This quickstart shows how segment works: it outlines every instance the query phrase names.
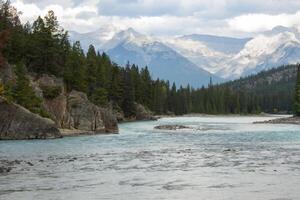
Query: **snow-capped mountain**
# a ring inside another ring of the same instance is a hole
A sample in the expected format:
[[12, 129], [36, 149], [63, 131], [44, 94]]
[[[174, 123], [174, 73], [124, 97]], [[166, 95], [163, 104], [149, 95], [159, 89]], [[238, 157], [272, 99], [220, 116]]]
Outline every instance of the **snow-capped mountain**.
[[73, 41], [80, 41], [83, 48], [84, 49], [88, 49], [89, 45], [92, 44], [98, 49], [103, 49], [103, 46], [101, 46], [113, 38], [116, 33], [121, 32], [119, 31], [121, 30], [114, 26], [104, 26], [106, 27], [102, 27], [95, 31], [82, 34], [74, 31], [70, 31], [69, 33], [70, 37]]
[[175, 82], [179, 85], [185, 85], [189, 84], [196, 87], [199, 87], [203, 85], [207, 85], [211, 76], [216, 83], [222, 81], [221, 79], [200, 68], [183, 56], [168, 46], [156, 39], [139, 33], [130, 28], [130, 29], [119, 32], [109, 41], [103, 45], [104, 49], [110, 56], [113, 61], [121, 65], [124, 65], [128, 62], [135, 63], [141, 67], [148, 66], [148, 67], [154, 78], [159, 78]]
[[202, 42], [189, 39], [180, 38], [177, 38], [173, 39], [167, 39], [163, 41], [171, 48], [175, 50], [186, 58], [190, 60], [190, 61], [213, 74], [217, 72], [221, 69], [222, 65], [219, 64], [222, 63], [226, 60], [228, 60], [232, 55], [233, 54], [228, 54], [221, 52], [213, 50], [208, 47]]
[[252, 38], [243, 38], [241, 39], [237, 38], [225, 37], [206, 35], [194, 34], [192, 35], [188, 35], [180, 37], [180, 39], [184, 40], [188, 40], [200, 42], [209, 48], [214, 51], [221, 52], [227, 54], [232, 54], [237, 53], [242, 50], [245, 45]]
[[294, 64], [300, 62], [300, 35], [298, 31], [294, 28], [276, 27], [271, 31], [261, 34], [246, 43], [244, 48], [237, 54], [223, 63], [222, 68], [215, 73], [225, 78], [229, 78], [231, 79], [256, 73], [265, 70], [287, 64]]
[[121, 65], [125, 65], [128, 61], [137, 64], [141, 67], [148, 66], [154, 77], [165, 79], [181, 84], [185, 84], [189, 83], [196, 87], [207, 84], [211, 75], [214, 74], [213, 79], [217, 82], [222, 81], [221, 77], [224, 79], [235, 79], [285, 64], [294, 64], [300, 61], [300, 34], [298, 28], [290, 28], [279, 26], [270, 31], [264, 32], [253, 38], [243, 38], [245, 39], [195, 34], [178, 37], [160, 38], [141, 34], [130, 28], [126, 30], [119, 30], [113, 27], [106, 27], [94, 32], [83, 34], [79, 34], [75, 32], [71, 32], [71, 39], [81, 41], [84, 48], [87, 48], [89, 44], [94, 44], [95, 47], [101, 51], [105, 51], [109, 54], [113, 61]]

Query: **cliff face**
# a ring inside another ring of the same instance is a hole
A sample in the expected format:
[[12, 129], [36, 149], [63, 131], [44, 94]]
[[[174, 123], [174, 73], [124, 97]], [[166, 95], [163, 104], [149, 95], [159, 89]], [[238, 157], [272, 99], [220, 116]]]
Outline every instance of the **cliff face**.
[[[103, 133], [118, 133], [118, 128], [116, 116], [112, 112], [112, 110], [94, 105], [93, 103], [89, 101], [85, 93], [76, 91], [74, 90], [69, 93], [65, 91], [63, 80], [53, 76], [43, 75], [36, 80], [32, 80], [32, 85], [34, 85], [35, 90], [38, 95], [43, 98], [43, 106], [54, 120], [57, 126], [62, 129], [74, 129], [79, 130], [84, 132], [88, 132], [96, 134]], [[52, 92], [57, 91], [59, 92]]]
[[53, 121], [49, 119], [43, 118], [38, 115], [32, 113], [26, 109], [16, 104], [9, 102], [5, 98], [0, 97], [0, 140], [11, 139], [17, 140], [20, 139], [41, 139], [58, 138], [62, 137], [57, 127]]
[[109, 116], [109, 110], [105, 111], [101, 108], [95, 105], [90, 102], [85, 94], [81, 92], [76, 91], [72, 91], [68, 96], [67, 101], [68, 108], [67, 108], [70, 118], [68, 128], [73, 128], [81, 130], [92, 131], [96, 133], [118, 132], [118, 130], [115, 116]]

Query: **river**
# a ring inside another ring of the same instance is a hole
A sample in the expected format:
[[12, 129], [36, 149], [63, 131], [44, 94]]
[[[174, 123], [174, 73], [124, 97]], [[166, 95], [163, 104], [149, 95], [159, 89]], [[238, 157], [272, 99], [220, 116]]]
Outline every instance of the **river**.
[[[0, 141], [0, 160], [14, 162], [11, 172], [0, 174], [0, 200], [60, 200], [64, 199], [81, 200], [156, 200], [160, 199], [179, 200], [300, 200], [300, 126], [294, 125], [252, 124], [256, 121], [263, 121], [277, 117], [200, 116], [202, 117], [193, 117], [164, 118], [157, 121], [124, 123], [120, 125], [120, 135], [102, 135], [64, 138], [55, 140], [10, 141]], [[154, 126], [165, 124], [179, 124], [193, 128], [175, 131], [155, 130]]]

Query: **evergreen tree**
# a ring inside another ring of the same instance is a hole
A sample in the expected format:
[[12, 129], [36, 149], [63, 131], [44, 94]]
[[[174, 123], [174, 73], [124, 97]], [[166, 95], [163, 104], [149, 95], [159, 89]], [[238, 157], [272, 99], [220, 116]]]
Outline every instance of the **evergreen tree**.
[[122, 108], [126, 117], [130, 117], [135, 116], [135, 105], [134, 107], [135, 99], [135, 95], [134, 84], [133, 79], [130, 72], [132, 71], [128, 65], [123, 72], [124, 82], [124, 86], [123, 91], [124, 89], [123, 97]]
[[93, 45], [90, 45], [87, 53], [86, 60], [86, 81], [88, 85], [88, 95], [90, 96], [96, 88], [97, 78], [96, 80], [97, 70], [97, 56], [96, 51]]
[[91, 97], [92, 102], [96, 104], [96, 105], [103, 106], [107, 105], [108, 103], [108, 95], [107, 91], [103, 88], [97, 88], [93, 93]]
[[69, 50], [67, 55], [64, 69], [64, 73], [63, 77], [67, 87], [67, 90], [70, 91], [73, 89], [80, 91], [86, 92], [87, 85], [86, 83], [85, 76], [86, 78], [85, 69], [85, 56], [79, 42], [74, 42], [73, 47]]
[[31, 111], [35, 113], [37, 113], [43, 116], [47, 116], [46, 112], [41, 108], [41, 106], [42, 100], [35, 95], [34, 91], [30, 85], [30, 83], [28, 79], [25, 75], [25, 71], [24, 67], [20, 64], [16, 66], [16, 74], [17, 76], [16, 85], [13, 89], [13, 98], [15, 102], [21, 105]]

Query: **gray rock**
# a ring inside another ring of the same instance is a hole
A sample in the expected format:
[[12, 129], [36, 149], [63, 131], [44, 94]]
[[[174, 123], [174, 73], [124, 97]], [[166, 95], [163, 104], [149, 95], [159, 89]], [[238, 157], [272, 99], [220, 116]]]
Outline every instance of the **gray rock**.
[[72, 91], [69, 95], [68, 98], [68, 112], [70, 113], [71, 119], [70, 124], [71, 122], [70, 127], [74, 127], [75, 129], [91, 131], [98, 132], [105, 132], [105, 127], [101, 117], [101, 112], [99, 108], [90, 102], [85, 94], [81, 92], [76, 91]]
[[254, 124], [291, 124], [300, 125], [300, 117], [285, 117], [287, 118], [282, 118], [266, 121], [258, 122], [254, 122]]
[[43, 118], [36, 114], [32, 113], [26, 109], [16, 104], [9, 102], [4, 98], [0, 96], [0, 139], [4, 140], [23, 139], [41, 139], [56, 138], [60, 138], [61, 136], [60, 132], [53, 121], [49, 119]]
[[[71, 131], [65, 131], [67, 136], [78, 135], [86, 135], [102, 133], [118, 133], [118, 127], [116, 118], [115, 114], [112, 113], [112, 109], [107, 108], [102, 108], [95, 105], [89, 101], [85, 93], [79, 92], [74, 90], [70, 93], [66, 93], [64, 84], [63, 79], [52, 76], [47, 75], [43, 75], [36, 78], [32, 78], [32, 85], [34, 86], [35, 90], [38, 95], [42, 95], [43, 99], [43, 106], [46, 111], [51, 115], [51, 117], [55, 122], [58, 128], [63, 129], [68, 129]], [[50, 87], [61, 88], [61, 94], [56, 97], [51, 99], [43, 97], [42, 89], [40, 88], [45, 87]]]
[[192, 128], [187, 126], [181, 125], [162, 125], [154, 127], [155, 129], [164, 130], [175, 130], [186, 129], [190, 129]]
[[[31, 74], [30, 78], [31, 82], [31, 86], [33, 87], [35, 92], [37, 96], [41, 97], [43, 100], [42, 107], [49, 113], [51, 117], [55, 122], [58, 128], [67, 128], [68, 124], [69, 124], [70, 116], [67, 110], [67, 95], [65, 92], [64, 83], [62, 78], [58, 78], [54, 76], [50, 75], [43, 75], [39, 76], [37, 75]], [[47, 87], [56, 87], [60, 88], [61, 92], [58, 96], [54, 98], [48, 99], [44, 97], [42, 88], [46, 86]]]
[[121, 110], [113, 110], [113, 113], [116, 117], [118, 122], [122, 122], [126, 121], [126, 119], [123, 111]]
[[109, 133], [113, 132], [117, 134], [118, 130], [117, 120], [111, 109], [100, 108], [89, 101], [87, 97], [84, 93], [76, 91], [72, 91], [68, 97], [68, 111], [70, 114], [70, 127], [81, 130], [92, 131], [96, 133]]
[[[52, 120], [41, 118], [33, 119], [33, 116], [37, 118], [38, 116], [31, 113], [25, 109], [25, 111], [15, 104], [4, 104], [4, 99], [0, 108], [0, 139], [20, 139], [51, 138], [62, 137], [61, 133], [57, 136], [52, 136], [51, 134], [54, 130], [59, 133], [58, 129], [71, 131], [66, 131], [68, 136], [87, 134], [110, 133], [118, 133], [118, 127], [116, 115], [113, 113], [111, 108], [102, 108], [97, 106], [90, 102], [84, 93], [76, 91], [69, 93], [66, 92], [64, 82], [62, 78], [58, 78], [50, 75], [40, 75], [32, 73], [27, 75], [30, 81], [30, 84], [34, 90], [36, 95], [42, 99], [43, 99], [42, 106], [48, 113]], [[14, 74], [12, 66], [8, 65], [0, 68], [0, 81], [7, 80], [12, 82]], [[59, 93], [53, 93], [51, 89], [55, 89]], [[51, 131], [49, 127], [54, 128]]]
[[118, 121], [116, 116], [113, 112], [112, 109], [106, 108], [100, 108], [101, 115], [105, 128], [106, 133], [118, 133]]
[[5, 64], [0, 66], [0, 82], [6, 83], [9, 82], [15, 82], [16, 78], [15, 71], [14, 73], [14, 68], [13, 66], [6, 63]]
[[152, 112], [144, 107], [143, 105], [135, 103], [136, 121], [137, 120], [156, 120], [158, 119], [154, 117]]
[[12, 167], [10, 167], [0, 166], [0, 174], [5, 173], [7, 173], [11, 171], [12, 169]]

